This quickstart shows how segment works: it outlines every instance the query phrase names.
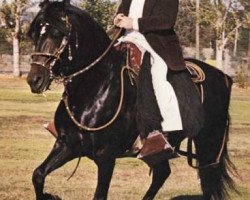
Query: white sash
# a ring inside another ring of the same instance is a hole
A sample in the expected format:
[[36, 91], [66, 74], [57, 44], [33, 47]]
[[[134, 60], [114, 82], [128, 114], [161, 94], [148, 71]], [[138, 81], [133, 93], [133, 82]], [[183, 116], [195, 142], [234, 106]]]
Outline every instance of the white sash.
[[164, 131], [170, 131], [181, 130], [183, 129], [178, 102], [173, 88], [167, 80], [167, 74], [168, 68], [165, 62], [152, 48], [146, 40], [146, 38], [140, 33], [136, 31], [126, 33], [128, 34], [118, 39], [119, 42], [131, 42], [138, 46], [138, 47], [142, 52], [143, 55], [147, 50], [151, 56], [151, 63], [152, 67], [151, 68], [152, 82], [154, 91], [156, 98], [163, 120], [161, 123], [162, 129]]

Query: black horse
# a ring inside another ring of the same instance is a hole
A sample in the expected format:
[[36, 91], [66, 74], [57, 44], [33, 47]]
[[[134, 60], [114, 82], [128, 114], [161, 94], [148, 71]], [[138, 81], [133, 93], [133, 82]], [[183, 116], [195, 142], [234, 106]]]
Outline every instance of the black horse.
[[[136, 119], [136, 100], [137, 94], [135, 84], [134, 86], [126, 72], [130, 69], [122, 68], [124, 58], [122, 54], [115, 49], [105, 31], [85, 12], [71, 5], [68, 0], [61, 2], [50, 2], [46, 0], [41, 5], [41, 10], [32, 22], [29, 33], [34, 42], [36, 52], [32, 56], [31, 70], [28, 75], [27, 80], [33, 93], [41, 93], [48, 89], [52, 80], [61, 78], [65, 86], [63, 97], [56, 111], [54, 120], [58, 135], [54, 146], [47, 158], [33, 173], [33, 182], [37, 200], [61, 199], [58, 196], [44, 193], [44, 185], [46, 176], [72, 159], [86, 156], [94, 161], [98, 167], [98, 183], [93, 199], [102, 200], [106, 199], [115, 164], [115, 160], [130, 149], [138, 135]], [[213, 198], [217, 200], [226, 199], [228, 188], [235, 188], [228, 172], [231, 165], [227, 152], [228, 130], [228, 110], [232, 80], [220, 71], [202, 62], [195, 60], [189, 60], [200, 66], [205, 73], [206, 79], [203, 84], [204, 90], [204, 99], [205, 123], [199, 134], [194, 139], [199, 165], [199, 172], [204, 199], [209, 200]], [[169, 162], [165, 161], [152, 167], [152, 182], [143, 199], [148, 200], [153, 199], [171, 172]], [[217, 160], [219, 154], [221, 154], [218, 162], [214, 165], [209, 165]]]

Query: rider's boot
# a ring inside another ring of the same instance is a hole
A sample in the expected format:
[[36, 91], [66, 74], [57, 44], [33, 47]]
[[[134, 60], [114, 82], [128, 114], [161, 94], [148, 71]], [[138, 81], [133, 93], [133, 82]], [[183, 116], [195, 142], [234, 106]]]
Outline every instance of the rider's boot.
[[47, 130], [56, 138], [58, 137], [58, 134], [55, 127], [54, 121], [51, 121], [51, 122], [44, 124], [43, 127]]
[[152, 166], [156, 164], [164, 161], [168, 159], [171, 159], [180, 157], [176, 150], [175, 149], [185, 137], [182, 133], [182, 131], [165, 132], [161, 132], [157, 130], [150, 133], [147, 138], [146, 138], [142, 148], [138, 156], [138, 158], [142, 159], [145, 162], [150, 166]]

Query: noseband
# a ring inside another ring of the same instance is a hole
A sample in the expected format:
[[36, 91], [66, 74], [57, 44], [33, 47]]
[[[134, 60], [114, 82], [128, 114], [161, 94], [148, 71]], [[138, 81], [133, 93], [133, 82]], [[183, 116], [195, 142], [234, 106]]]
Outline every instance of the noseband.
[[[46, 68], [50, 73], [50, 79], [53, 80], [54, 78], [58, 78], [54, 74], [52, 70], [56, 62], [56, 61], [60, 60], [60, 57], [63, 52], [68, 44], [71, 34], [72, 26], [68, 19], [66, 15], [65, 19], [61, 19], [66, 22], [66, 26], [69, 30], [69, 34], [66, 36], [64, 36], [62, 41], [59, 47], [54, 54], [41, 52], [34, 52], [31, 56], [32, 59], [35, 56], [39, 56], [48, 57], [48, 59], [43, 62], [31, 62], [31, 64], [33, 64]], [[116, 41], [120, 34], [122, 30], [123, 29], [119, 29], [117, 32], [109, 45], [101, 55], [91, 63], [80, 70], [68, 76], [63, 76], [65, 75], [60, 76], [59, 79], [62, 79], [62, 82], [65, 84], [72, 81], [72, 78], [84, 73], [89, 70], [98, 63], [102, 60], [102, 59], [109, 51]], [[69, 54], [68, 59], [71, 60], [73, 59], [71, 55], [71, 50], [69, 46]], [[76, 48], [78, 48], [78, 42], [77, 40]], [[45, 26], [49, 25], [50, 24], [46, 23]], [[41, 33], [40, 36], [41, 38]]]
[[[53, 53], [39, 52], [35, 52], [31, 54], [32, 61], [33, 60], [34, 55], [35, 56], [41, 56], [49, 58], [44, 61], [46, 62], [35, 62], [33, 61], [31, 62], [31, 66], [32, 64], [40, 66], [50, 71], [50, 78], [52, 81], [55, 77], [52, 70], [55, 64], [60, 58], [61, 55], [64, 51], [68, 43], [70, 37], [71, 31], [71, 24], [70, 24], [67, 16], [64, 18], [61, 19], [66, 22], [66, 28], [70, 29], [69, 30], [69, 34], [68, 35], [63, 37], [62, 41], [58, 49], [52, 54]], [[72, 60], [71, 51], [69, 47], [69, 55], [68, 59], [71, 60]], [[45, 27], [49, 25], [49, 23], [47, 23], [42, 27]], [[42, 34], [41, 33], [39, 37], [41, 37]]]
[[56, 62], [57, 61], [60, 59], [60, 56], [63, 52], [68, 43], [68, 40], [66, 36], [64, 36], [60, 46], [54, 54], [49, 53], [37, 52], [31, 54], [32, 59], [35, 56], [39, 56], [48, 57], [48, 59], [44, 62], [31, 62], [31, 64], [35, 64], [36, 65], [41, 66], [49, 70], [50, 74], [50, 78], [53, 79], [54, 77], [54, 73], [53, 75], [52, 69]]

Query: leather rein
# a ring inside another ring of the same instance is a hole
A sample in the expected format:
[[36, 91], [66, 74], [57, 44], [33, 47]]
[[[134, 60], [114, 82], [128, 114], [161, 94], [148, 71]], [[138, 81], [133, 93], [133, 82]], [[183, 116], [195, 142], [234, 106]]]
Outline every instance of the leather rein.
[[[193, 159], [198, 159], [197, 154], [193, 153], [193, 138], [188, 138], [187, 143], [187, 151], [180, 150], [179, 147], [177, 150], [179, 154], [187, 157], [187, 161], [190, 167], [194, 168], [195, 169], [205, 169], [209, 167], [216, 167], [220, 164], [221, 160], [221, 157], [223, 153], [224, 148], [226, 144], [227, 139], [227, 135], [229, 127], [229, 120], [227, 120], [226, 128], [224, 132], [223, 138], [220, 149], [218, 153], [214, 162], [202, 166], [196, 165], [196, 167], [193, 163]], [[185, 61], [186, 65], [186, 67], [190, 72], [190, 70], [196, 73], [197, 75], [197, 77], [192, 78], [192, 80], [195, 84], [196, 87], [199, 87], [196, 85], [199, 85], [201, 102], [204, 103], [204, 89], [202, 83], [204, 80], [205, 82], [205, 74], [201, 68], [197, 65], [196, 64], [189, 61]], [[225, 75], [224, 77], [227, 88], [229, 88], [229, 82], [227, 76]]]
[[[64, 85], [64, 88], [70, 82], [72, 82], [72, 79], [77, 76], [86, 72], [93, 68], [93, 67], [103, 59], [113, 46], [120, 34], [122, 30], [123, 29], [119, 29], [117, 32], [109, 45], [101, 55], [96, 59], [88, 65], [84, 67], [79, 71], [67, 76], [55, 77], [52, 70], [54, 65], [55, 65], [56, 61], [60, 60], [60, 56], [64, 51], [68, 43], [70, 36], [71, 29], [71, 25], [69, 22], [67, 16], [66, 18], [66, 23], [67, 29], [68, 27], [70, 31], [68, 35], [69, 36], [64, 36], [61, 43], [59, 47], [54, 54], [49, 53], [37, 52], [36, 52], [31, 55], [32, 59], [35, 56], [41, 56], [48, 57], [48, 58], [44, 63], [36, 62], [31, 62], [31, 64], [33, 64], [46, 68], [50, 73], [50, 79], [52, 80], [56, 78], [61, 79]], [[69, 107], [68, 96], [64, 93], [62, 99], [65, 105], [66, 109], [67, 112], [72, 120], [80, 129], [90, 131], [96, 131], [101, 130], [107, 127], [114, 122], [117, 117], [120, 113], [123, 102], [124, 94], [124, 75], [123, 75], [125, 70], [130, 70], [134, 71], [127, 63], [126, 65], [122, 67], [120, 75], [121, 79], [121, 91], [120, 98], [118, 106], [114, 115], [109, 121], [104, 124], [99, 126], [100, 127], [89, 127], [78, 122], [73, 113], [70, 109]], [[48, 25], [50, 24], [45, 24]]]

